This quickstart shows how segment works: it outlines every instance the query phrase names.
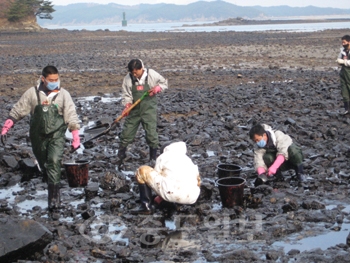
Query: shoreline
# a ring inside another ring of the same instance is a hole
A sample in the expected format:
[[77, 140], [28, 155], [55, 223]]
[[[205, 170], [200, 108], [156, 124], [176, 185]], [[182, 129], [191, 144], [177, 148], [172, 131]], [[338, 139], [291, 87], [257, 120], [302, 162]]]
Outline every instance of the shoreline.
[[241, 18], [231, 18], [224, 20], [220, 21], [211, 23], [197, 24], [184, 24], [183, 27], [196, 27], [209, 26], [207, 27], [214, 26], [229, 26], [250, 25], [262, 25], [283, 24], [294, 24], [315, 23], [323, 23], [344, 22], [350, 22], [350, 19], [345, 19], [347, 18], [342, 19], [338, 18], [330, 19], [300, 19], [278, 20], [249, 20]]

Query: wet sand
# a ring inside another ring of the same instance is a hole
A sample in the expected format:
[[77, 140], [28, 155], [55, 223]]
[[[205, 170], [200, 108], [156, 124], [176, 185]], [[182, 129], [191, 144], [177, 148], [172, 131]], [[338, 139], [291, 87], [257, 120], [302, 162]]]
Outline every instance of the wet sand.
[[[0, 60], [0, 70], [1, 74], [0, 87], [1, 95], [18, 95], [25, 91], [29, 86], [34, 84], [44, 65], [53, 64], [59, 68], [62, 76], [61, 81], [63, 86], [76, 95], [96, 95], [101, 93], [119, 92], [123, 78], [127, 72], [126, 67], [129, 60], [136, 57], [143, 59], [146, 66], [156, 70], [168, 78], [170, 88], [187, 88], [206, 87], [211, 88], [217, 85], [236, 85], [243, 81], [235, 77], [247, 70], [251, 70], [250, 74], [244, 74], [244, 80], [259, 83], [281, 80], [280, 71], [285, 70], [294, 71], [298, 69], [331, 71], [338, 66], [335, 62], [340, 46], [340, 37], [346, 34], [349, 30], [331, 30], [309, 33], [259, 32], [225, 32], [199, 33], [138, 33], [97, 31], [93, 32], [85, 31], [74, 31], [54, 30], [43, 33], [3, 33], [0, 37], [0, 42], [2, 53]], [[258, 69], [270, 69], [268, 76]], [[305, 77], [300, 73], [300, 79]]]

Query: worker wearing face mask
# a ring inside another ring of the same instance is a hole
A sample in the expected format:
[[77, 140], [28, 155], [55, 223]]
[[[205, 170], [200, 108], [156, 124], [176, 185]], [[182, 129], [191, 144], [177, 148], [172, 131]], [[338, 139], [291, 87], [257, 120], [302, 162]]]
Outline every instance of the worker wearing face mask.
[[343, 98], [344, 108], [344, 112], [341, 114], [345, 115], [349, 113], [350, 105], [350, 53], [349, 55], [350, 49], [350, 35], [344, 35], [341, 39], [342, 43], [342, 47], [338, 56], [338, 58], [336, 62], [341, 66], [340, 76], [341, 92]]
[[57, 68], [53, 66], [46, 66], [42, 71], [42, 75], [39, 79], [37, 85], [27, 90], [13, 107], [10, 112], [8, 117], [3, 126], [1, 133], [1, 141], [5, 145], [8, 131], [19, 121], [29, 114], [31, 115], [29, 133], [33, 151], [36, 158], [43, 173], [43, 178], [48, 184], [48, 206], [50, 213], [60, 208], [60, 191], [61, 169], [61, 161], [63, 156], [65, 141], [65, 133], [67, 129], [72, 133], [72, 148], [77, 149], [80, 145], [79, 131], [80, 127], [79, 122], [74, 103], [68, 91], [60, 87], [60, 82]]
[[259, 124], [252, 127], [249, 133], [250, 139], [254, 141], [258, 147], [258, 149], [254, 150], [254, 165], [259, 177], [256, 181], [256, 186], [266, 181], [270, 177], [277, 176], [281, 176], [281, 171], [285, 171], [290, 169], [294, 169], [297, 177], [300, 182], [307, 182], [307, 177], [304, 173], [302, 161], [303, 161], [303, 155], [300, 147], [293, 143], [292, 138], [288, 135], [278, 130], [273, 130], [269, 125], [263, 124]]

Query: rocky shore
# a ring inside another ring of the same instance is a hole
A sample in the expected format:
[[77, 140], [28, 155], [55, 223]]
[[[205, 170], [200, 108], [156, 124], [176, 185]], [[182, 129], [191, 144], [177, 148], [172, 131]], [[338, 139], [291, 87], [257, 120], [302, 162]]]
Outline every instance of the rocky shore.
[[[43, 67], [51, 63], [60, 69], [62, 86], [71, 92], [84, 128], [99, 120], [111, 122], [120, 114], [123, 108], [119, 98], [128, 60], [141, 57], [147, 67], [155, 69], [168, 79], [169, 89], [159, 96], [158, 130], [161, 144], [171, 140], [184, 140], [188, 146], [188, 153], [199, 168], [202, 179], [201, 194], [196, 204], [188, 206], [171, 205], [158, 210], [151, 216], [132, 216], [128, 211], [138, 205], [138, 192], [133, 173], [139, 166], [147, 163], [148, 150], [143, 131], [139, 131], [133, 144], [129, 146], [125, 166], [121, 172], [116, 169], [118, 138], [123, 122], [114, 130], [73, 154], [69, 153], [69, 133], [64, 160], [89, 160], [89, 183], [87, 187], [70, 188], [63, 165], [62, 188], [63, 209], [54, 221], [48, 216], [46, 184], [42, 182], [33, 163], [28, 133], [29, 116], [20, 122], [10, 131], [7, 145], [0, 150], [0, 246], [10, 245], [10, 240], [29, 229], [23, 226], [35, 226], [36, 232], [29, 235], [38, 237], [31, 250], [22, 247], [21, 254], [1, 249], [0, 262], [338, 262], [348, 262], [350, 252], [349, 159], [350, 139], [348, 135], [350, 118], [339, 114], [342, 104], [336, 60], [340, 46], [340, 37], [348, 33], [348, 29], [301, 33], [267, 32], [154, 33], [113, 32], [100, 30], [95, 32], [58, 30], [27, 33], [0, 33], [0, 75], [1, 115], [4, 122], [12, 106], [26, 90], [36, 82]], [[285, 172], [283, 178], [272, 180], [265, 185], [254, 187], [253, 154], [254, 145], [249, 141], [248, 132], [251, 126], [259, 122], [266, 123], [289, 134], [302, 147], [305, 157], [305, 171], [314, 180], [302, 185], [295, 180], [293, 171]], [[244, 205], [231, 208], [222, 207], [219, 191], [215, 183], [218, 163], [233, 163], [242, 167], [241, 177], [245, 179]], [[17, 225], [22, 227], [12, 232], [6, 230]], [[82, 141], [87, 138], [82, 129]]]
[[331, 19], [283, 19], [285, 20], [278, 19], [274, 20], [268, 19], [262, 20], [246, 19], [238, 17], [236, 18], [231, 18], [224, 20], [211, 23], [200, 24], [196, 24], [192, 25], [186, 24], [182, 25], [185, 27], [192, 26], [190, 27], [198, 26], [202, 27], [203, 26], [225, 26], [246, 25], [255, 25], [276, 24], [295, 24], [316, 23], [320, 23], [341, 22], [347, 22], [350, 20], [348, 19], [343, 18]]

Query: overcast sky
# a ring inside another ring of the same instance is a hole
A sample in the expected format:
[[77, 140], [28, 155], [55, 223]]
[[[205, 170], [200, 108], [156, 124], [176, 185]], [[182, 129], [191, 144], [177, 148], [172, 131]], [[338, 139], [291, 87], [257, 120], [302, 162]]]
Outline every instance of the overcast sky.
[[[320, 7], [329, 7], [350, 9], [349, 0], [332, 0], [334, 1], [326, 0], [226, 0], [224, 1], [241, 6], [250, 6], [254, 5], [267, 6], [273, 6], [286, 5], [296, 7], [302, 7], [310, 5]], [[74, 3], [97, 3], [102, 4], [115, 3], [123, 5], [136, 5], [142, 3], [154, 4], [157, 3], [169, 3], [181, 5], [185, 5], [191, 3], [199, 1], [197, 0], [136, 0], [127, 0], [129, 1], [121, 0], [50, 0], [55, 5], [66, 5]]]

